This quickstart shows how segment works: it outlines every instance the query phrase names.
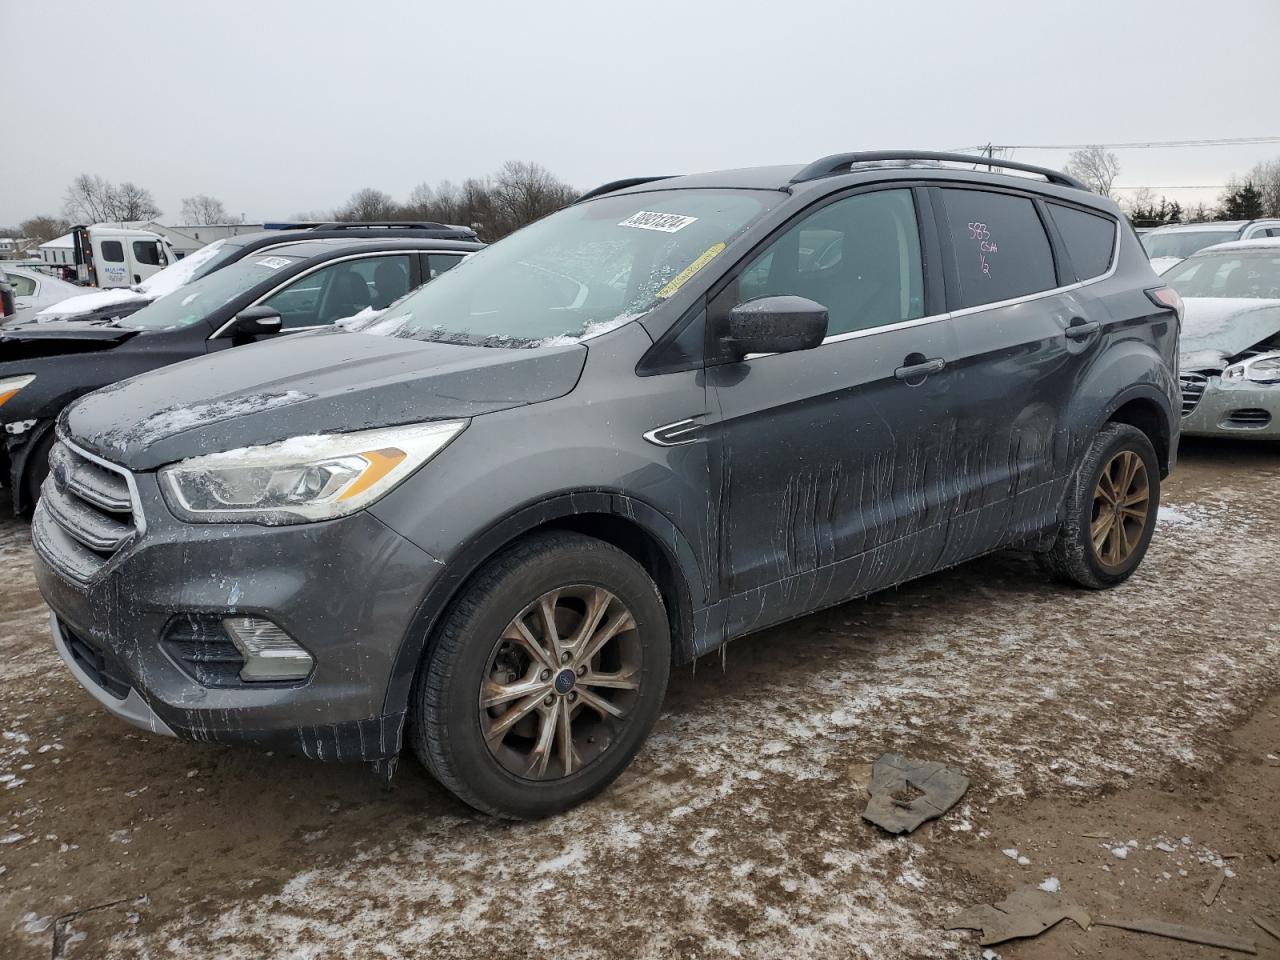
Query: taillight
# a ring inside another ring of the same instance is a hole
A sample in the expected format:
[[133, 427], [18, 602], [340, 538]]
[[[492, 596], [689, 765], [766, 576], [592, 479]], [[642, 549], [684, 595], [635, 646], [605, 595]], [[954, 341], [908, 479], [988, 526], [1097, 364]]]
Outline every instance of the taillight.
[[1180, 324], [1184, 313], [1184, 302], [1176, 290], [1168, 286], [1162, 286], [1145, 291], [1150, 300], [1159, 307], [1171, 310], [1177, 315]]

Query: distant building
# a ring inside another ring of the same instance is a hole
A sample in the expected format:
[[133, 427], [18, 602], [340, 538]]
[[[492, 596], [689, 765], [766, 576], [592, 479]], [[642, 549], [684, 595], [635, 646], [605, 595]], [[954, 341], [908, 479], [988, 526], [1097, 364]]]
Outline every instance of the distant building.
[[38, 250], [39, 257], [46, 263], [54, 265], [75, 267], [74, 242], [72, 235], [69, 233], [39, 245]]
[[181, 259], [185, 256], [216, 240], [247, 233], [257, 232], [263, 230], [263, 224], [232, 223], [222, 224], [180, 224], [168, 226], [151, 221], [126, 224], [132, 228], [150, 230], [168, 239]]
[[27, 255], [27, 251], [38, 242], [32, 238], [0, 238], [0, 259], [14, 259], [21, 258]]

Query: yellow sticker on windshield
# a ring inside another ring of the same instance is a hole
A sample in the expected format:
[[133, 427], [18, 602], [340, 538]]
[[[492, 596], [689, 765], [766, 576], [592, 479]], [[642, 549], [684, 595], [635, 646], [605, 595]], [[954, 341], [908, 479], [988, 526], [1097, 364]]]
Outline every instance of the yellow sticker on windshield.
[[709, 248], [681, 272], [657, 292], [656, 297], [665, 299], [672, 296], [692, 277], [725, 249], [726, 244], [720, 241]]

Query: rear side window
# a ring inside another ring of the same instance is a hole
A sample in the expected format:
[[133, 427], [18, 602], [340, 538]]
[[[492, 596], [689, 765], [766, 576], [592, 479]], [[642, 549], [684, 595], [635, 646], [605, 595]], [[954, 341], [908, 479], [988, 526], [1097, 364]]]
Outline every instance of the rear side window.
[[120, 241], [112, 240], [106, 240], [101, 243], [101, 248], [103, 259], [108, 262], [124, 262], [125, 258], [123, 245]]
[[1115, 223], [1108, 218], [1063, 205], [1048, 203], [1050, 214], [1062, 238], [1078, 279], [1082, 281], [1099, 276], [1109, 269], [1113, 254], [1116, 234]]
[[441, 274], [456, 266], [464, 258], [460, 255], [431, 254], [427, 257], [428, 265], [428, 280], [433, 280]]
[[1033, 202], [1027, 198], [978, 190], [943, 188], [941, 192], [958, 268], [962, 307], [973, 307], [1028, 295], [1051, 289], [1058, 285], [1049, 241]]

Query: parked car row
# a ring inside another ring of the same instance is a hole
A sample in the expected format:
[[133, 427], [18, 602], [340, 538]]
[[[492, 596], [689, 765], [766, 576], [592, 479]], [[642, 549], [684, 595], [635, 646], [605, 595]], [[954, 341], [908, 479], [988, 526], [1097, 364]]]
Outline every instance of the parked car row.
[[1142, 243], [1151, 259], [1153, 267], [1158, 274], [1163, 274], [1176, 264], [1200, 250], [1213, 245], [1234, 241], [1280, 237], [1280, 219], [1269, 218], [1246, 221], [1220, 221], [1166, 225], [1142, 233]]
[[1158, 277], [1119, 208], [1059, 172], [987, 158], [885, 151], [828, 156], [807, 165], [616, 181], [489, 247], [451, 240], [309, 237], [247, 254], [122, 318], [21, 324], [0, 334], [0, 410], [28, 502], [39, 494], [32, 525], [36, 578], [51, 609], [53, 642], [72, 674], [111, 713], [161, 735], [278, 746], [389, 770], [405, 744], [455, 794], [478, 809], [509, 818], [549, 815], [598, 793], [625, 769], [657, 719], [670, 669], [742, 635], [1007, 546], [1038, 550], [1062, 577], [1093, 589], [1123, 583], [1141, 562], [1153, 532], [1162, 479], [1176, 462], [1181, 398], [1175, 373], [1181, 301]]
[[[54, 426], [60, 413], [78, 397], [148, 370], [281, 334], [325, 327], [369, 307], [381, 309], [482, 246], [476, 242], [432, 238], [445, 230], [365, 227], [247, 234], [211, 246], [155, 275], [156, 285], [136, 291], [132, 299], [115, 299], [118, 291], [103, 291], [55, 304], [50, 319], [0, 328], [0, 411], [6, 430], [1, 466], [6, 465], [14, 507], [21, 512], [33, 507], [49, 469], [49, 451], [55, 442]], [[169, 287], [176, 288], [148, 303], [148, 299]]]

